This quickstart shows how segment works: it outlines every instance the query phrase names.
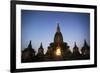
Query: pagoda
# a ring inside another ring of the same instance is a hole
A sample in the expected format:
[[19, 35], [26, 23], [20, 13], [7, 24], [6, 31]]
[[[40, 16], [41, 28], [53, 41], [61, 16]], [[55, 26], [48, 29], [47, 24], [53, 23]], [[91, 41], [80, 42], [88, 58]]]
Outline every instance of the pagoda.
[[43, 61], [44, 59], [44, 49], [42, 45], [42, 43], [41, 43], [39, 48], [38, 51], [37, 56], [36, 54], [37, 61]]
[[28, 47], [23, 50], [22, 53], [22, 62], [29, 62], [33, 61], [34, 58], [35, 60], [35, 51], [32, 47], [31, 41], [30, 40]]
[[50, 44], [48, 47], [48, 49], [46, 53], [47, 60], [49, 57], [49, 60], [63, 60], [68, 58], [69, 56], [70, 58], [71, 51], [70, 53], [69, 47], [67, 43], [63, 41], [63, 36], [60, 30], [59, 22], [57, 25], [57, 29], [55, 34], [54, 37], [54, 41], [51, 43]]
[[84, 44], [81, 50], [82, 56], [85, 58], [90, 58], [90, 48], [86, 41], [87, 40], [84, 40]]

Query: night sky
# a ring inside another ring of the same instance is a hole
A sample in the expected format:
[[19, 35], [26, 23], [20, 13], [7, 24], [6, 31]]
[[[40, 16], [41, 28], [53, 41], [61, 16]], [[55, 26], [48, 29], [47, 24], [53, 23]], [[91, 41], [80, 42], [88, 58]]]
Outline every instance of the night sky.
[[68, 12], [63, 12], [47, 11], [42, 11], [26, 10], [21, 10], [21, 46], [22, 50], [28, 46], [30, 39], [32, 42], [32, 46], [37, 52], [37, 50], [40, 46], [41, 41], [45, 50], [46, 53], [47, 47], [48, 47], [50, 43], [54, 41], [54, 34], [56, 33], [57, 23], [59, 23], [60, 29], [62, 33], [64, 41], [65, 42], [67, 42], [70, 47], [71, 50], [74, 46], [74, 42], [76, 42], [77, 45], [80, 49], [83, 45], [84, 41], [85, 38], [87, 42], [90, 46], [90, 14], [88, 13], [84, 13]]

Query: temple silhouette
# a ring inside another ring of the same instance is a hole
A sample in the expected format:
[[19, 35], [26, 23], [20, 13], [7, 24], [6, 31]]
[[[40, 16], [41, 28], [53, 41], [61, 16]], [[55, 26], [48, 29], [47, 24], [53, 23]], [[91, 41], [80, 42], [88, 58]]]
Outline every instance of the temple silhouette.
[[84, 42], [83, 46], [79, 52], [79, 48], [76, 43], [75, 41], [74, 43], [73, 52], [70, 51], [70, 47], [67, 42], [64, 42], [62, 32], [61, 34], [59, 23], [57, 25], [57, 29], [55, 34], [54, 37], [54, 41], [50, 43], [45, 54], [44, 53], [44, 49], [42, 43], [41, 41], [41, 43], [39, 49], [38, 47], [38, 51], [36, 54], [36, 51], [32, 47], [31, 40], [29, 43], [28, 47], [23, 50], [21, 54], [22, 54], [21, 57], [21, 62], [35, 62], [50, 61], [57, 61], [72, 60], [81, 60], [90, 59], [90, 48], [85, 39]]

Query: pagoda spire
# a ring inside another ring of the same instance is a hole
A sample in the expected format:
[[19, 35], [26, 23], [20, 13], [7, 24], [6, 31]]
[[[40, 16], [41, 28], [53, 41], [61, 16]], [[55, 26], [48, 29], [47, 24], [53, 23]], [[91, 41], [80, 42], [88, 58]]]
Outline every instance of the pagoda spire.
[[87, 46], [87, 43], [85, 39], [84, 42], [84, 46]]
[[42, 41], [38, 50], [37, 56], [40, 57], [42, 57], [44, 54], [44, 50], [42, 45]]
[[54, 38], [54, 42], [57, 43], [63, 43], [63, 37], [61, 31], [60, 33], [60, 28], [59, 23], [57, 23], [57, 27], [56, 32]]
[[76, 41], [74, 44], [73, 52], [73, 56], [77, 56], [76, 57], [80, 56], [80, 54], [78, 46], [76, 45]]
[[86, 41], [87, 40], [84, 40], [84, 44], [81, 50], [83, 56], [84, 55], [88, 57], [90, 56], [90, 48]]
[[77, 47], [76, 42], [74, 43], [75, 45], [75, 47]]
[[28, 48], [32, 48], [31, 39], [28, 46]]
[[42, 43], [41, 41], [40, 49], [41, 48], [43, 48]]
[[76, 42], [74, 42], [74, 48], [78, 48], [76, 44]]
[[57, 32], [60, 32], [59, 22], [58, 24], [57, 22]]

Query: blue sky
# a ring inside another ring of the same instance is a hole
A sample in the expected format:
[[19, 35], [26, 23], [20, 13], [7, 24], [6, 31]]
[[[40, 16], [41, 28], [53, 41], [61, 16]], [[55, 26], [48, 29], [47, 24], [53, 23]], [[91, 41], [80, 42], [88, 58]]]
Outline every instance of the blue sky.
[[88, 44], [90, 44], [90, 14], [88, 13], [84, 13], [68, 12], [63, 12], [47, 11], [42, 11], [26, 10], [21, 10], [21, 48], [23, 49], [27, 47], [29, 43], [30, 39], [32, 42], [32, 46], [37, 52], [38, 47], [39, 48], [41, 41], [45, 50], [46, 53], [47, 48], [52, 41], [53, 43], [54, 38], [54, 35], [56, 31], [57, 25], [57, 23], [59, 23], [60, 29], [62, 33], [64, 41], [65, 42], [67, 42], [70, 47], [70, 49], [72, 49], [74, 45], [74, 42], [76, 42], [78, 47], [81, 48], [83, 46], [84, 40], [85, 38]]

